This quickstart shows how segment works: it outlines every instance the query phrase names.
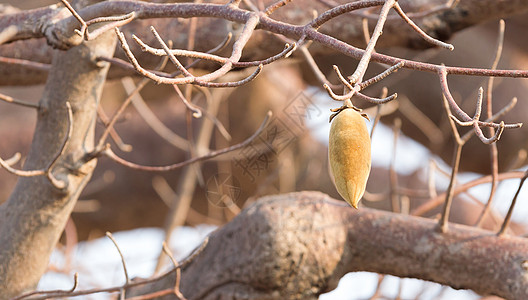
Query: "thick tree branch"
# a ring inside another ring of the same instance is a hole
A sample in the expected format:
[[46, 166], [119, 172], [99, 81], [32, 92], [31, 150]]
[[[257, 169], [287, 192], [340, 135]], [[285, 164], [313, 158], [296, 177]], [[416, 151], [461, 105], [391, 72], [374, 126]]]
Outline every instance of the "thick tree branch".
[[[526, 265], [528, 258], [528, 239], [507, 236], [498, 238], [494, 233], [466, 226], [452, 224], [448, 233], [443, 234], [437, 231], [437, 222], [433, 220], [363, 208], [358, 211], [351, 208], [343, 202], [334, 200], [319, 192], [302, 192], [264, 198], [246, 209], [230, 223], [211, 235], [208, 245], [182, 273], [181, 290], [186, 299], [316, 299], [319, 294], [335, 288], [339, 279], [347, 272], [368, 271], [433, 281], [459, 289], [471, 289], [482, 295], [492, 294], [509, 299], [524, 299], [528, 297], [528, 279]], [[155, 285], [147, 287], [137, 293], [170, 287], [174, 279], [173, 274]]]

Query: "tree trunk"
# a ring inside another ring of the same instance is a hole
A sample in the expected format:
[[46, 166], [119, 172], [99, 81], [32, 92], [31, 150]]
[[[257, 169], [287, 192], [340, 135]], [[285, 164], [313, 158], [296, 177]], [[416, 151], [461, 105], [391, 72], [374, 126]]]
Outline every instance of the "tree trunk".
[[0, 281], [1, 299], [5, 299], [25, 291], [34, 289], [47, 266], [49, 257], [61, 234], [80, 193], [88, 181], [96, 164], [95, 159], [85, 164], [82, 160], [86, 152], [92, 150], [93, 145], [96, 110], [108, 69], [108, 64], [95, 64], [94, 58], [102, 55], [111, 57], [115, 48], [115, 33], [109, 32], [96, 40], [84, 43], [67, 51], [54, 51], [53, 64], [47, 82], [45, 91], [40, 101], [37, 124], [31, 148], [24, 166], [25, 170], [45, 169], [60, 149], [69, 128], [67, 102], [71, 105], [73, 116], [71, 137], [68, 141], [64, 153], [59, 158], [53, 169], [53, 176], [66, 183], [65, 189], [59, 189], [52, 185], [46, 176], [20, 177], [14, 190], [0, 212]]

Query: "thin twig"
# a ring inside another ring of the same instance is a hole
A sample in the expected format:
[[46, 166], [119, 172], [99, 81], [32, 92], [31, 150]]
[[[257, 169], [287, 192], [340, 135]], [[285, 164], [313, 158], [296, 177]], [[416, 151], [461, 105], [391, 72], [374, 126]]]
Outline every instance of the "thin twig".
[[313, 72], [316, 77], [322, 84], [326, 84], [331, 87], [337, 87], [330, 83], [324, 74], [320, 69], [318, 65], [309, 51], [306, 45], [302, 45], [299, 49], [305, 60], [308, 65]]
[[75, 272], [74, 275], [74, 282], [72, 287], [68, 290], [60, 290], [38, 291], [32, 291], [10, 299], [11, 300], [19, 300], [27, 298], [32, 297], [31, 299], [35, 299], [31, 296], [42, 295], [46, 295], [53, 294], [58, 297], [63, 296], [68, 296], [75, 291], [75, 290], [78, 286], [79, 281], [78, 277], [79, 277], [77, 272]]
[[[447, 82], [447, 72], [445, 67], [441, 67], [439, 71], [439, 75], [442, 91], [444, 96], [447, 100], [451, 109], [455, 111], [455, 114], [463, 120], [460, 120], [452, 114], [450, 119], [452, 119], [462, 126], [473, 126], [476, 135], [480, 138], [482, 142], [487, 144], [492, 143], [499, 139], [503, 129], [510, 128], [518, 128], [522, 127], [522, 123], [506, 124], [505, 125], [503, 121], [499, 124], [487, 122], [480, 121], [475, 117], [480, 117], [481, 104], [482, 100], [482, 96], [481, 94], [477, 100], [477, 104], [476, 113], [473, 118], [469, 117], [456, 103], [454, 99], [449, 90]], [[492, 138], [485, 138], [480, 127], [480, 126], [489, 127], [493, 127], [499, 130]]]
[[[170, 84], [193, 84], [210, 87], [233, 87], [245, 84], [255, 78], [261, 70], [263, 65], [259, 64], [257, 70], [251, 75], [245, 79], [237, 82], [217, 83], [213, 83], [212, 81], [224, 75], [233, 68], [233, 63], [238, 62], [242, 54], [242, 49], [248, 41], [251, 35], [258, 24], [260, 19], [258, 14], [252, 14], [248, 19], [239, 37], [233, 46], [233, 50], [230, 57], [220, 68], [213, 72], [202, 76], [196, 77], [186, 70], [173, 54], [153, 27], [151, 27], [151, 30], [166, 53], [171, 61], [184, 76], [183, 78], [168, 78], [160, 77], [149, 72], [140, 66], [130, 49], [123, 34], [119, 29], [115, 29], [117, 35], [121, 43], [122, 47], [130, 61], [139, 73], [159, 83]], [[285, 55], [292, 51], [283, 51]]]
[[[96, 38], [110, 29], [125, 25], [131, 22], [135, 18], [136, 14], [135, 12], [131, 12], [120, 16], [116, 16], [102, 17], [92, 19], [88, 21], [85, 21], [66, 0], [61, 0], [61, 1], [75, 18], [76, 18], [81, 25], [81, 30], [75, 29], [74, 31], [76, 34], [82, 37], [86, 40], [92, 40]], [[96, 31], [90, 32], [88, 30], [88, 26], [98, 23], [102, 23], [103, 22], [110, 22], [110, 23], [100, 27], [95, 30]]]
[[382, 292], [381, 290], [382, 284], [385, 279], [385, 275], [381, 274], [378, 274], [378, 281], [376, 287], [376, 288], [373, 294], [369, 299], [370, 300], [375, 300], [379, 298], [381, 296]]
[[[129, 288], [139, 286], [159, 281], [161, 279], [165, 278], [175, 272], [177, 268], [183, 268], [192, 262], [206, 247], [210, 237], [206, 237], [200, 246], [197, 248], [190, 254], [177, 266], [172, 270], [166, 273], [159, 276], [148, 279], [135, 281], [130, 283], [118, 286], [107, 288], [98, 288], [94, 289], [69, 292], [67, 295], [64, 295], [65, 291], [61, 290], [55, 291], [42, 291], [36, 292], [40, 295], [45, 295], [38, 297], [32, 297], [31, 300], [41, 300], [53, 298], [57, 298], [66, 296], [71, 297], [107, 292], [117, 292], [122, 291]], [[162, 294], [162, 295], [166, 295], [172, 293], [172, 288], [169, 291], [171, 292]], [[23, 298], [14, 298], [18, 300]]]
[[[492, 183], [489, 197], [478, 219], [477, 218], [476, 226], [481, 226], [481, 225], [490, 209], [492, 201], [496, 191], [498, 183], [497, 179], [498, 173], [498, 151], [496, 143], [492, 143], [490, 146], [490, 163], [491, 167]], [[495, 55], [492, 64], [491, 69], [496, 69], [500, 59], [502, 53], [504, 37], [505, 28], [505, 24], [504, 20], [500, 20], [498, 33], [497, 44]], [[488, 82], [486, 97], [487, 112], [486, 116], [489, 120], [493, 115], [492, 106], [492, 96], [494, 77], [489, 77]], [[489, 126], [488, 131], [491, 136], [495, 135], [495, 129]]]
[[[217, 52], [216, 47], [207, 52], [202, 52], [189, 50], [175, 49], [169, 49], [168, 52], [164, 49], [155, 48], [148, 45], [136, 36], [132, 34], [132, 37], [136, 43], [138, 43], [142, 50], [156, 56], [166, 56], [170, 53], [175, 56], [185, 57], [194, 59], [210, 61], [222, 65], [229, 62], [230, 58], [227, 58], [210, 53]], [[281, 52], [266, 59], [244, 62], [236, 61], [238, 62], [232, 62], [232, 67], [249, 67], [261, 65], [266, 65], [274, 62], [281, 58], [286, 57], [293, 52], [296, 48], [297, 43], [288, 43]], [[194, 65], [190, 64], [182, 69], [188, 69]], [[226, 45], [224, 44], [230, 40], [226, 39], [220, 45]]]
[[15, 164], [20, 160], [21, 156], [22, 155], [18, 152], [17, 151], [12, 157], [7, 159], [4, 161], [7, 165], [11, 166]]
[[294, 0], [280, 0], [275, 3], [269, 6], [264, 10], [264, 14], [268, 16], [272, 14], [275, 10], [284, 6], [293, 1]]
[[173, 170], [197, 162], [205, 160], [230, 152], [237, 150], [246, 146], [254, 140], [263, 130], [267, 126], [269, 119], [271, 116], [271, 110], [267, 115], [265, 119], [258, 130], [250, 137], [243, 142], [224, 149], [209, 152], [208, 154], [199, 157], [195, 157], [185, 161], [178, 163], [166, 166], [146, 166], [133, 163], [125, 160], [117, 156], [110, 148], [106, 148], [102, 153], [102, 154], [123, 165], [131, 168], [146, 171], [152, 171], [156, 172], [163, 171], [168, 171]]
[[436, 164], [434, 160], [430, 159], [429, 163], [428, 174], [428, 194], [429, 198], [433, 198], [437, 197], [436, 183], [435, 176]]
[[[111, 22], [105, 25], [98, 28], [92, 32], [89, 32], [87, 27], [84, 30], [84, 37], [87, 41], [96, 39], [98, 37], [109, 30], [125, 25], [129, 23], [134, 20], [136, 16], [135, 12], [130, 13], [119, 16], [106, 17], [102, 17], [90, 20], [91, 21], [86, 22], [87, 26], [93, 24], [103, 22]], [[76, 33], [82, 36], [83, 31], [76, 31]]]
[[[370, 138], [372, 139], [374, 131], [376, 127], [379, 122], [381, 117], [381, 112], [382, 106], [381, 104], [376, 106], [376, 113], [374, 118], [373, 123], [370, 134]], [[385, 87], [383, 87], [380, 96], [380, 98], [383, 98], [387, 97], [388, 91], [389, 90]]]
[[359, 9], [377, 6], [383, 5], [385, 2], [385, 0], [378, 0], [374, 1], [368, 0], [363, 0], [359, 1], [351, 2], [345, 4], [339, 5], [333, 5], [332, 8], [319, 15], [319, 16], [311, 21], [307, 26], [314, 28], [318, 28], [328, 21], [341, 15]]
[[461, 126], [472, 126], [476, 135], [483, 143], [488, 144], [494, 143], [499, 140], [502, 133], [506, 126], [510, 125], [509, 128], [513, 128], [510, 126], [513, 125], [516, 129], [515, 125], [519, 124], [510, 124], [506, 125], [502, 120], [498, 127], [499, 130], [490, 138], [486, 138], [483, 133], [479, 125], [480, 121], [479, 120], [481, 114], [482, 106], [483, 91], [482, 86], [479, 90], [475, 114], [473, 118], [469, 121], [464, 122], [459, 120], [453, 115], [449, 115], [450, 119], [451, 119]]
[[0, 94], [0, 100], [7, 102], [7, 103], [11, 103], [27, 107], [39, 109], [40, 107], [38, 103], [34, 103], [22, 100], [15, 99], [12, 97], [2, 94]]
[[[147, 84], [149, 82], [148, 79], [143, 79], [136, 87], [126, 98], [118, 109], [114, 114], [112, 118], [108, 123], [105, 130], [101, 136], [97, 145], [95, 149], [99, 151], [104, 148], [104, 144], [111, 130], [114, 126], [119, 117], [121, 116], [132, 100], [132, 98], [142, 90]], [[165, 67], [168, 59], [164, 57], [159, 64], [156, 69], [161, 70]]]
[[405, 63], [402, 61], [395, 65], [390, 67], [383, 72], [363, 82], [359, 83], [359, 85], [361, 89], [362, 90], [371, 85], [378, 82], [393, 73], [399, 71], [397, 70], [403, 67]]
[[[154, 113], [148, 106], [139, 94], [136, 94], [132, 99], [132, 103], [136, 109], [139, 114], [152, 129], [162, 138], [175, 147], [182, 150], [187, 151], [189, 148], [186, 140], [174, 132], [166, 126], [163, 123]], [[124, 77], [121, 81], [127, 93], [131, 93], [136, 87], [133, 81], [130, 77]]]
[[[516, 97], [515, 98], [514, 96], [508, 105], [503, 108], [498, 112], [491, 117], [484, 121], [488, 124], [495, 121], [499, 118], [503, 116], [510, 111], [515, 107], [518, 101]], [[471, 130], [462, 136], [461, 140], [465, 143], [475, 134], [475, 130]]]
[[[111, 128], [110, 131], [110, 135], [120, 150], [126, 152], [131, 152], [133, 147], [129, 144], [124, 143], [123, 141], [116, 131], [115, 128]], [[97, 112], [98, 116], [102, 123], [105, 128], [107, 127], [110, 121], [108, 117], [104, 111], [101, 105], [98, 105], [97, 110]]]
[[[368, 19], [366, 18], [362, 18], [362, 26], [363, 34], [365, 41], [365, 43], [367, 46], [370, 40], [370, 34], [368, 24]], [[374, 51], [375, 52], [376, 52], [375, 48]]]
[[393, 7], [397, 0], [387, 0], [383, 5], [379, 14], [377, 23], [371, 36], [371, 38], [359, 62], [355, 72], [349, 77], [351, 83], [354, 84], [361, 82], [368, 66], [371, 57], [378, 39], [381, 35], [383, 27], [390, 9]]
[[183, 295], [180, 290], [181, 272], [181, 268], [177, 266], [180, 264], [178, 262], [174, 257], [172, 253], [165, 242], [163, 242], [162, 247], [163, 251], [170, 259], [176, 269], [176, 275], [175, 284], [173, 290], [174, 294], [180, 299], [184, 300], [186, 299]]
[[193, 113], [192, 112], [193, 117], [197, 118], [201, 118], [202, 116], [202, 111], [199, 107], [192, 104], [183, 94], [179, 88], [178, 85], [173, 85], [173, 87], [180, 98], [188, 110], [192, 111]]
[[[464, 144], [461, 140], [460, 136], [456, 127], [455, 123], [452, 118], [448, 118], [455, 141], [455, 146], [453, 155], [452, 160], [452, 170], [449, 185], [446, 194], [443, 208], [441, 217], [438, 224], [441, 232], [443, 233], [447, 232], [447, 229], [451, 205], [453, 200], [456, 180], [457, 175], [460, 161], [461, 153]], [[447, 115], [450, 116], [451, 112], [450, 107], [445, 96], [443, 100], [445, 110]]]
[[434, 38], [430, 36], [426, 33], [413, 22], [405, 13], [401, 8], [398, 2], [396, 2], [393, 7], [396, 11], [407, 24], [420, 35], [423, 39], [432, 44], [449, 50], [452, 51], [454, 50], [454, 46], [451, 44], [443, 42]]
[[401, 119], [395, 118], [393, 126], [393, 150], [389, 167], [389, 185], [391, 201], [391, 207], [393, 212], [400, 213], [402, 212], [400, 198], [397, 192], [398, 186], [398, 176], [395, 170], [396, 157], [397, 147], [398, 140], [401, 128]]
[[444, 136], [443, 131], [439, 128], [437, 124], [431, 120], [428, 116], [415, 106], [412, 101], [408, 99], [405, 95], [398, 97], [399, 111], [413, 124], [420, 130], [423, 132], [424, 136], [426, 136], [432, 144], [433, 146], [442, 144], [444, 140]]
[[524, 175], [521, 179], [519, 185], [519, 186], [515, 194], [509, 209], [502, 225], [501, 228], [497, 234], [499, 236], [503, 235], [508, 227], [508, 226], [510, 222], [517, 199], [520, 192], [524, 183], [528, 177], [528, 171], [526, 171]]
[[106, 232], [106, 236], [111, 240], [118, 252], [120, 256], [122, 264], [126, 282], [125, 284], [129, 284], [130, 282], [125, 260], [121, 250], [120, 249], [115, 239], [111, 233], [110, 232]]
[[[424, 18], [433, 14], [453, 8], [457, 5], [460, 0], [449, 0], [444, 4], [438, 5], [424, 11], [415, 12], [407, 13], [408, 17], [416, 19], [420, 18]], [[350, 11], [349, 13], [353, 14], [353, 15], [367, 19], [377, 20], [378, 16], [377, 14], [370, 14], [369, 12], [355, 11]], [[317, 1], [325, 5], [330, 8], [334, 8], [340, 4], [332, 0], [319, 0]], [[391, 15], [386, 17], [389, 20], [394, 20], [400, 17], [395, 15]]]
[[351, 98], [351, 97], [356, 96], [366, 101], [376, 104], [381, 104], [389, 102], [397, 98], [397, 92], [387, 97], [383, 98], [375, 98], [364, 95], [360, 91], [370, 85], [381, 80], [391, 74], [395, 72], [400, 68], [404, 66], [404, 63], [398, 64], [389, 68], [383, 72], [364, 82], [355, 84], [354, 86], [342, 75], [338, 67], [334, 65], [334, 69], [337, 75], [341, 82], [345, 87], [346, 94], [340, 95], [335, 94], [329, 85], [325, 83], [323, 86], [327, 92], [330, 97], [334, 100], [339, 101], [344, 101]]
[[[411, 214], [419, 216], [423, 215], [428, 212], [445, 202], [446, 194], [447, 193], [443, 193], [434, 198], [427, 201], [411, 211]], [[455, 189], [453, 193], [455, 195], [462, 193], [473, 187], [483, 184], [491, 182], [493, 176], [488, 175], [458, 186]], [[521, 178], [524, 176], [524, 172], [520, 171], [510, 171], [512, 172], [500, 173], [497, 179], [500, 181], [510, 179]]]
[[48, 71], [51, 69], [51, 65], [49, 64], [42, 63], [23, 59], [4, 57], [0, 57], [0, 63], [10, 64], [23, 66], [27, 68], [42, 71]]

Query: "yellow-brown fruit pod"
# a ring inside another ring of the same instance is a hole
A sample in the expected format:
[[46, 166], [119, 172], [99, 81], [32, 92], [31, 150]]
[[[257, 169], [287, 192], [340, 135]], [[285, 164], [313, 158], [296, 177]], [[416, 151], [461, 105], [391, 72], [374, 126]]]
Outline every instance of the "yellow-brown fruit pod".
[[360, 113], [354, 108], [348, 106], [346, 102], [330, 119], [332, 123], [329, 136], [329, 157], [330, 167], [334, 180], [335, 185], [340, 195], [352, 206], [357, 209], [360, 200], [364, 193], [371, 166], [371, 145], [370, 138], [365, 121], [366, 115]]

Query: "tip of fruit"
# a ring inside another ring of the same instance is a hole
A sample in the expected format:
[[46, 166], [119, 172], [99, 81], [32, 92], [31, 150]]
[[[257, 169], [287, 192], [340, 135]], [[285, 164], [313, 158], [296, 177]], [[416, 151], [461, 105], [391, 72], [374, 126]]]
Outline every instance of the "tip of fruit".
[[356, 209], [358, 209], [358, 205], [363, 193], [362, 189], [357, 187], [355, 183], [353, 181], [349, 180], [346, 185], [348, 200], [349, 204]]

